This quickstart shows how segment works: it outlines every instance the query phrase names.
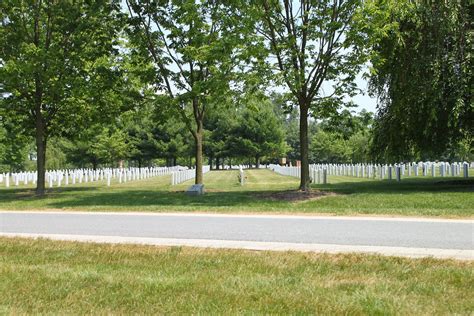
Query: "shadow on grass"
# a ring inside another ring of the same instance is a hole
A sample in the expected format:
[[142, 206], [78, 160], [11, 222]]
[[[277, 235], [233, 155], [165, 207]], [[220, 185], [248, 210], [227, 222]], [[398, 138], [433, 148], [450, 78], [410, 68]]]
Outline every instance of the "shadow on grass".
[[16, 188], [2, 189], [0, 192], [0, 203], [5, 202], [9, 202], [13, 200], [30, 199], [46, 199], [57, 196], [63, 193], [83, 192], [87, 192], [98, 191], [98, 187], [60, 187], [62, 188], [45, 189], [46, 192], [44, 196], [37, 196], [34, 188]]
[[[209, 192], [202, 196], [188, 196], [183, 192], [169, 192], [149, 190], [128, 190], [130, 191], [112, 192], [101, 192], [97, 194], [85, 196], [70, 196], [68, 200], [52, 201], [47, 205], [56, 208], [65, 208], [95, 206], [99, 206], [103, 207], [110, 206], [114, 208], [118, 206], [129, 207], [162, 206], [187, 206], [191, 207], [196, 206], [222, 207], [241, 206], [250, 206], [257, 205], [263, 202], [260, 196], [263, 191], [253, 192]], [[267, 202], [272, 204], [272, 201]]]
[[[240, 207], [244, 208], [268, 206], [289, 206], [292, 202], [271, 199], [262, 197], [279, 191], [272, 190], [264, 191], [239, 191], [209, 192], [202, 196], [188, 196], [183, 192], [174, 192], [150, 190], [124, 190], [120, 191], [101, 191], [96, 193], [80, 195], [68, 195], [66, 199], [52, 200], [46, 204], [50, 207], [58, 208], [91, 207], [109, 207], [113, 208], [120, 207], [126, 208], [141, 207], [193, 207]], [[436, 179], [408, 179], [400, 183], [392, 181], [349, 182], [312, 186], [316, 189], [344, 194], [368, 193], [373, 194], [405, 194], [429, 192], [474, 192], [474, 179], [462, 180], [447, 179], [443, 181]]]
[[388, 194], [404, 194], [428, 192], [474, 192], [474, 179], [447, 178], [442, 180], [439, 178], [413, 178], [409, 179], [404, 179], [400, 182], [393, 180], [350, 182], [343, 182], [332, 184], [331, 183], [324, 185], [312, 185], [312, 188], [327, 191], [332, 191], [338, 193], [350, 194], [359, 193]]

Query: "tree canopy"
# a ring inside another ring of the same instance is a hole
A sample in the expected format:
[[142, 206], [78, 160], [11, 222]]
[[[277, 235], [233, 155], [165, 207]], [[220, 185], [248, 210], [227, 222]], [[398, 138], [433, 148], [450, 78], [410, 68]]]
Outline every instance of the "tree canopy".
[[[473, 35], [473, 5], [466, 0], [437, 2], [422, 0], [414, 1], [379, 1], [383, 6], [378, 5], [379, 14], [384, 16], [383, 23], [392, 26], [389, 30], [374, 41], [373, 70], [370, 79], [371, 92], [379, 98], [379, 104], [374, 131], [373, 152], [378, 159], [395, 160], [418, 159], [437, 159], [444, 157], [455, 156], [461, 142], [467, 143], [472, 148], [474, 129], [474, 108], [472, 96], [472, 71], [474, 67], [472, 55]], [[468, 157], [458, 157], [464, 160]]]

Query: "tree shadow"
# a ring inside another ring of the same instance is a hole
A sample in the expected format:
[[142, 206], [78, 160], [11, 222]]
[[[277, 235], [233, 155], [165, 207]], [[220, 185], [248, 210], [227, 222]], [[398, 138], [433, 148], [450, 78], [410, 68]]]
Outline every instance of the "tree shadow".
[[95, 206], [117, 208], [117, 207], [124, 208], [128, 207], [132, 208], [139, 207], [192, 207], [208, 207], [212, 208], [219, 207], [232, 207], [236, 206], [249, 207], [261, 205], [262, 202], [271, 204], [276, 202], [269, 200], [264, 202], [261, 197], [262, 191], [250, 191], [210, 192], [200, 196], [189, 196], [182, 192], [173, 192], [149, 190], [127, 190], [129, 191], [110, 192], [103, 191], [98, 194], [83, 196], [79, 195], [70, 197], [66, 200], [52, 201], [48, 204], [49, 207], [58, 208], [85, 208]]
[[352, 194], [358, 193], [385, 194], [406, 194], [426, 192], [474, 192], [474, 179], [472, 178], [465, 179], [455, 178], [447, 178], [443, 179], [437, 178], [406, 178], [398, 182], [395, 180], [380, 180], [356, 182], [341, 182], [332, 184], [320, 185], [316, 184], [311, 186], [315, 189], [327, 191], [332, 191], [337, 193]]
[[87, 192], [96, 191], [99, 189], [96, 187], [62, 187], [58, 188], [45, 189], [45, 196], [37, 196], [34, 188], [12, 188], [4, 189], [0, 190], [0, 203], [5, 202], [11, 202], [12, 200], [33, 199], [46, 199], [57, 196], [62, 193], [73, 192]]

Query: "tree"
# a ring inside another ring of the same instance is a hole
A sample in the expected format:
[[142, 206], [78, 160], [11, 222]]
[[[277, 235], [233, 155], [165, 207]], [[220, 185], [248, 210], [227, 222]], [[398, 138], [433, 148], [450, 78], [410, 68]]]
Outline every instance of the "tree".
[[379, 159], [395, 161], [417, 159], [439, 159], [443, 157], [456, 156], [455, 152], [460, 150], [467, 143], [472, 149], [474, 130], [474, 109], [472, 95], [473, 78], [472, 71], [474, 67], [472, 55], [474, 6], [468, 0], [450, 1], [405, 0], [396, 2], [390, 1], [373, 1], [372, 11], [379, 16], [379, 24], [392, 25], [389, 30], [377, 37], [373, 45], [374, 54], [372, 60], [373, 68], [370, 80], [370, 91], [380, 99], [375, 124], [372, 151]]
[[347, 110], [344, 110], [328, 119], [322, 120], [319, 125], [324, 130], [330, 132], [337, 133], [346, 140], [355, 134], [359, 132], [368, 132], [373, 124], [373, 113], [367, 111], [364, 109], [358, 114], [354, 114]]
[[53, 137], [49, 139], [49, 146], [47, 147], [47, 151], [46, 156], [49, 157], [46, 161], [46, 166], [44, 167], [48, 170], [56, 170], [71, 167], [67, 160], [67, 156], [63, 149], [64, 147], [63, 143], [64, 139], [57, 137]]
[[351, 150], [349, 146], [349, 142], [343, 139], [340, 134], [328, 132], [329, 131], [320, 130], [313, 136], [312, 145], [310, 148], [310, 153], [314, 162], [321, 163], [345, 163], [350, 161]]
[[127, 141], [127, 135], [123, 130], [117, 129], [104, 128], [101, 133], [97, 136], [96, 141], [92, 144], [91, 149], [92, 153], [96, 156], [107, 165], [111, 167], [116, 167], [121, 160], [128, 158], [130, 147]]
[[24, 170], [26, 167], [26, 163], [29, 157], [31, 138], [26, 136], [23, 132], [23, 127], [15, 122], [15, 117], [11, 115], [6, 115], [5, 111], [1, 111], [7, 106], [1, 102], [7, 102], [7, 100], [0, 98], [0, 172], [14, 172]]
[[76, 167], [82, 168], [91, 167], [95, 170], [99, 165], [102, 161], [100, 159], [92, 149], [92, 145], [94, 144], [96, 139], [96, 134], [98, 136], [99, 130], [95, 128], [90, 128], [85, 131], [83, 131], [80, 136], [71, 141], [72, 140], [64, 140], [62, 144], [62, 148], [66, 156], [66, 160], [72, 165]]
[[[258, 169], [262, 158], [278, 158], [286, 154], [287, 146], [285, 142], [283, 126], [282, 122], [278, 120], [270, 102], [266, 100], [258, 102], [261, 104], [248, 105], [237, 118], [237, 123], [230, 132], [229, 139], [229, 144], [233, 149], [234, 156], [241, 157], [251, 157], [255, 159], [255, 164]], [[257, 103], [257, 100], [252, 101]]]
[[205, 122], [205, 127], [206, 131], [205, 138], [205, 152], [207, 157], [209, 157], [211, 168], [212, 166], [212, 162], [215, 158], [216, 169], [220, 169], [220, 166], [224, 164], [224, 159], [233, 156], [231, 147], [228, 140], [232, 137], [231, 132], [238, 123], [237, 118], [240, 112], [240, 107], [225, 106], [217, 111], [211, 111], [207, 116]]
[[[302, 0], [298, 1], [286, 0], [262, 0], [262, 7], [261, 26], [257, 29], [268, 42], [270, 51], [275, 56], [277, 73], [280, 79], [286, 86], [293, 97], [294, 102], [298, 107], [300, 119], [299, 124], [301, 171], [300, 189], [305, 191], [309, 189], [310, 180], [309, 176], [308, 125], [308, 116], [322, 117], [334, 114], [337, 108], [344, 103], [343, 94], [351, 95], [355, 89], [354, 79], [364, 61], [365, 54], [362, 45], [364, 41], [364, 35], [357, 26], [356, 13], [361, 4], [361, 0], [326, 0], [316, 1]], [[325, 95], [322, 89], [324, 82], [329, 82], [333, 86], [332, 91], [329, 95]]]
[[215, 1], [162, 1], [158, 3], [154, 1], [146, 1], [126, 0], [130, 15], [130, 41], [135, 49], [136, 55], [152, 64], [155, 76], [151, 82], [156, 88], [157, 93], [168, 97], [161, 100], [165, 107], [174, 106], [194, 138], [196, 170], [195, 183], [200, 184], [203, 180], [202, 166], [203, 160], [204, 119], [208, 108], [219, 104], [219, 101], [225, 98], [230, 89], [230, 81], [235, 78], [235, 72], [240, 60], [239, 56], [244, 52], [243, 38], [249, 28], [241, 13], [242, 7], [239, 1], [230, 2], [227, 6]]
[[51, 137], [75, 131], [88, 122], [88, 114], [97, 110], [103, 115], [107, 112], [107, 106], [114, 106], [113, 102], [102, 102], [114, 88], [116, 67], [111, 66], [110, 56], [114, 50], [116, 36], [119, 29], [120, 2], [100, 0], [96, 1], [28, 1], [5, 0], [0, 2], [0, 35], [2, 63], [0, 70], [1, 91], [6, 98], [6, 115], [13, 115], [28, 134], [34, 135], [36, 144], [38, 181], [36, 191], [37, 195], [45, 195], [45, 169], [47, 140]]
[[364, 131], [359, 131], [351, 136], [347, 141], [350, 152], [351, 162], [356, 163], [367, 163], [372, 160], [370, 149], [372, 140], [371, 136], [368, 132]]
[[157, 142], [152, 132], [153, 127], [152, 108], [151, 104], [146, 103], [134, 110], [129, 111], [121, 115], [121, 128], [126, 132], [130, 151], [128, 155], [128, 158], [136, 162], [139, 168], [145, 164], [149, 164], [154, 159], [158, 157], [158, 147]]
[[157, 146], [157, 157], [164, 158], [168, 166], [176, 166], [178, 158], [188, 158], [192, 156], [194, 151], [193, 142], [189, 139], [187, 130], [186, 129], [186, 124], [182, 122], [179, 118], [173, 115], [164, 117], [162, 113], [156, 113], [153, 117], [153, 124], [151, 129], [151, 133]]

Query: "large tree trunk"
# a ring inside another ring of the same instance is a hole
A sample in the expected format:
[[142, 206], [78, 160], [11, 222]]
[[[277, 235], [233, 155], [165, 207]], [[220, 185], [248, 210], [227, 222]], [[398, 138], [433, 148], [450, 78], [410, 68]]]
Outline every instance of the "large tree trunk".
[[309, 166], [309, 160], [308, 155], [309, 151], [308, 138], [308, 106], [305, 104], [300, 104], [300, 151], [301, 167], [300, 190], [307, 191], [310, 189]]
[[195, 153], [195, 168], [196, 166], [195, 173], [195, 184], [203, 184], [203, 122], [198, 120], [197, 125], [197, 129], [194, 135], [196, 148]]
[[195, 184], [203, 184], [203, 138], [204, 130], [203, 126], [204, 114], [204, 109], [201, 110], [199, 100], [196, 96], [192, 101], [194, 117], [196, 125], [196, 130], [192, 131], [195, 141]]
[[258, 169], [260, 165], [260, 157], [258, 156], [254, 157], [256, 158], [255, 162], [256, 160], [256, 168]]
[[36, 117], [36, 136], [37, 158], [37, 171], [38, 175], [36, 191], [36, 195], [41, 196], [45, 195], [45, 177], [46, 167], [45, 169], [46, 161], [46, 129], [43, 117], [42, 118], [41, 112], [37, 112]]

